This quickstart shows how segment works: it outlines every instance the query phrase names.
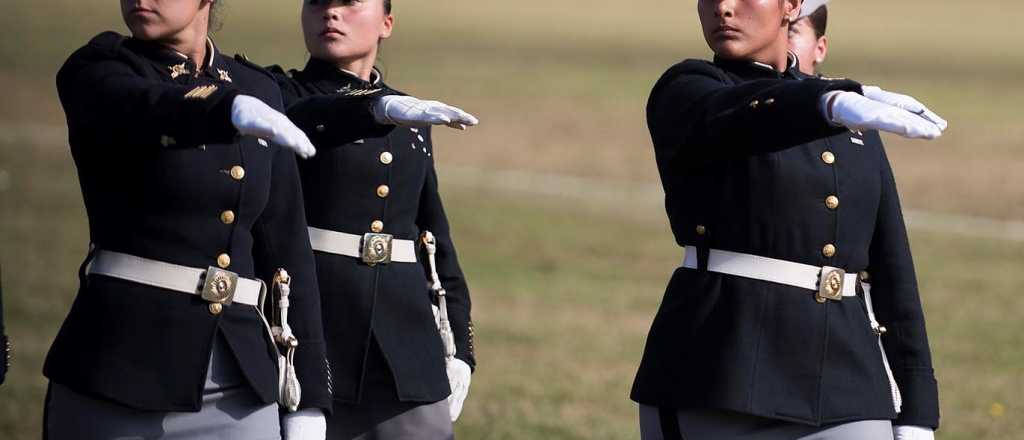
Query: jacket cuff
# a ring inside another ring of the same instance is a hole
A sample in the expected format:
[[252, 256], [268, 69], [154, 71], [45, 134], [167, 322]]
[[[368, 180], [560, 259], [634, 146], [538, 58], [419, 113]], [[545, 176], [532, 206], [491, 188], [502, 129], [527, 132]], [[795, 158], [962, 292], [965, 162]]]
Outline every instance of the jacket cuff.
[[899, 387], [903, 402], [901, 412], [892, 425], [906, 425], [928, 427], [937, 430], [939, 426], [939, 413], [937, 383], [931, 370], [916, 369], [912, 370], [893, 371], [897, 383]]
[[299, 409], [317, 408], [322, 410], [329, 416], [332, 410], [332, 388], [330, 367], [325, 355], [325, 344], [321, 342], [308, 342], [300, 340], [295, 355], [295, 367], [301, 388], [301, 396]]

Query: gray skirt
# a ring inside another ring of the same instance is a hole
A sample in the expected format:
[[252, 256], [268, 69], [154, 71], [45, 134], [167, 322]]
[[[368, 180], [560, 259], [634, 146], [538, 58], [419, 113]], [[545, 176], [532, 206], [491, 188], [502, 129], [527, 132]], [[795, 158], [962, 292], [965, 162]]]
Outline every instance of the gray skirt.
[[278, 408], [277, 403], [265, 405], [247, 384], [233, 356], [227, 348], [223, 337], [218, 334], [213, 348], [200, 412], [154, 412], [138, 410], [78, 393], [60, 384], [51, 382], [45, 410], [45, 440], [217, 440], [224, 439], [281, 440]]
[[640, 405], [641, 440], [648, 440], [811, 440], [893, 440], [892, 423], [888, 420], [869, 420], [835, 424], [818, 427], [727, 411], [711, 410], [683, 410], [667, 414], [652, 406]]

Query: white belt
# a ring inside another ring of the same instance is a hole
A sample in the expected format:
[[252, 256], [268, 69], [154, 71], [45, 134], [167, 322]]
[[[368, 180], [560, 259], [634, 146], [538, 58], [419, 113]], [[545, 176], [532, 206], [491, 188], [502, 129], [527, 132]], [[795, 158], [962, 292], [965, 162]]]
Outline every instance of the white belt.
[[357, 258], [371, 265], [386, 264], [391, 262], [408, 263], [413, 263], [417, 262], [415, 241], [409, 240], [393, 239], [392, 235], [386, 234], [368, 233], [363, 236], [310, 227], [308, 229], [312, 248], [317, 251]]
[[[822, 267], [753, 255], [721, 250], [711, 249], [708, 264], [709, 271], [793, 286], [818, 292], [818, 301], [822, 302], [829, 299], [838, 301], [845, 297], [852, 297], [857, 295], [856, 289], [858, 274], [847, 274], [843, 269], [826, 266]], [[687, 245], [683, 267], [693, 269], [698, 269], [697, 247]]]
[[263, 288], [262, 281], [239, 277], [235, 273], [214, 267], [199, 269], [106, 250], [97, 250], [92, 260], [86, 270], [86, 274], [103, 275], [183, 293], [201, 296], [208, 301], [226, 304], [237, 303], [255, 306], [259, 303]]

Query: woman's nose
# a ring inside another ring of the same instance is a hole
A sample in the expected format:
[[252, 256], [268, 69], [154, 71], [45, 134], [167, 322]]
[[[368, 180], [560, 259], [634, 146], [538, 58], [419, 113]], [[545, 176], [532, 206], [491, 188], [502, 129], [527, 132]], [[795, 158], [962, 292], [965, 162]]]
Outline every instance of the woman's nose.
[[715, 16], [721, 18], [726, 17], [730, 18], [734, 16], [735, 12], [735, 6], [736, 0], [719, 0], [715, 9]]

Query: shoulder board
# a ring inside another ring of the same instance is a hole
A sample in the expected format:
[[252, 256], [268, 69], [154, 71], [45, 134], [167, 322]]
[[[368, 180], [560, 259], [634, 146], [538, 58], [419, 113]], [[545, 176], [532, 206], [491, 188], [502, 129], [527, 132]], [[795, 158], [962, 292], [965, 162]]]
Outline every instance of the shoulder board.
[[251, 61], [246, 55], [242, 54], [236, 54], [234, 58], [236, 62], [237, 62], [243, 66], [250, 68], [268, 77], [273, 80], [275, 79], [272, 73], [265, 68]]

